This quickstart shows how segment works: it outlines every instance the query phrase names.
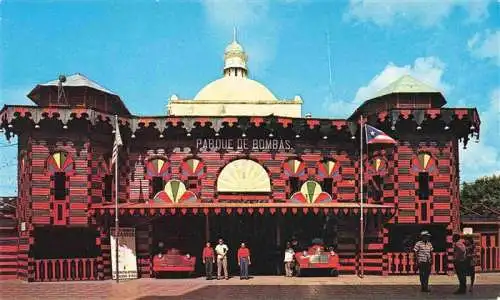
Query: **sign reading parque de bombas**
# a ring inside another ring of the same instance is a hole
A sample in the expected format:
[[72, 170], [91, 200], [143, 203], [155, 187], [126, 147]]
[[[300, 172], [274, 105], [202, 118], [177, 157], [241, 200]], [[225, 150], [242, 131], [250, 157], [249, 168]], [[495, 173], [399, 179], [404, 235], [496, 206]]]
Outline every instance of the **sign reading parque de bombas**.
[[239, 150], [262, 151], [276, 150], [281, 151], [292, 150], [292, 144], [291, 140], [283, 139], [249, 139], [245, 138], [231, 139], [208, 138], [208, 139], [201, 138], [196, 140], [196, 148], [200, 150], [209, 150], [213, 151], [222, 150]]

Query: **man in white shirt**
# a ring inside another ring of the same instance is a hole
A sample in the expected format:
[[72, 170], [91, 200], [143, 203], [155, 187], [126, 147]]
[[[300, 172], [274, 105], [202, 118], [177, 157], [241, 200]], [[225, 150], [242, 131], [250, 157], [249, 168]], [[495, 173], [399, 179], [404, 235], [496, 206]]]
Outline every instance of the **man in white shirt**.
[[226, 280], [228, 279], [227, 258], [227, 253], [229, 249], [227, 245], [225, 244], [224, 243], [223, 239], [219, 239], [218, 244], [215, 248], [215, 250], [217, 257], [217, 278], [219, 281], [222, 277], [221, 278], [222, 268], [224, 271], [224, 275]]
[[291, 243], [287, 242], [287, 247], [285, 251], [284, 261], [285, 265], [285, 266], [286, 277], [292, 277], [293, 273], [292, 268], [293, 270], [293, 265], [294, 257], [295, 253], [291, 245]]

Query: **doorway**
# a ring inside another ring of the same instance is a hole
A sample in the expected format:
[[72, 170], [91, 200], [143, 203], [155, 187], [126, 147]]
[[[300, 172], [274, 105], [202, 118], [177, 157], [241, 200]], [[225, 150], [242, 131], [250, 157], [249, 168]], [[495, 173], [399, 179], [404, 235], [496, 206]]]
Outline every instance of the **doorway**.
[[209, 216], [209, 232], [210, 240], [214, 246], [219, 238], [223, 238], [230, 250], [228, 256], [229, 273], [238, 275], [239, 269], [237, 263], [237, 252], [241, 242], [245, 242], [250, 249], [252, 264], [249, 272], [254, 275], [283, 275], [283, 259], [286, 243], [294, 239], [298, 240], [297, 251], [308, 249], [314, 239], [321, 239], [327, 247], [337, 247], [337, 219], [334, 215], [314, 214], [295, 214], [288, 213], [284, 215], [277, 213], [273, 215], [255, 213], [251, 215], [246, 214], [240, 215], [236, 214], [226, 215]]

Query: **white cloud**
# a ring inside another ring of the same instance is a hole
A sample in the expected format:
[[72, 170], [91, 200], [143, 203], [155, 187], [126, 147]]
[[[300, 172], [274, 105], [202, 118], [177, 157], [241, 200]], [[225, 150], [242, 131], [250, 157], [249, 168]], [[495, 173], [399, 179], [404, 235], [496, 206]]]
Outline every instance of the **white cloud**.
[[409, 75], [435, 88], [444, 92], [449, 91], [451, 86], [442, 81], [442, 76], [445, 69], [445, 65], [439, 58], [430, 56], [432, 57], [421, 57], [416, 59], [413, 65], [397, 66], [392, 63], [389, 63], [382, 72], [373, 78], [368, 85], [359, 89], [354, 100], [360, 102], [375, 96], [376, 92], [385, 87], [402, 76], [405, 75]]
[[329, 99], [326, 99], [323, 103], [323, 108], [328, 112], [328, 116], [332, 118], [346, 118], [350, 116], [355, 110], [355, 109], [360, 105], [352, 101], [337, 100], [329, 101]]
[[460, 148], [460, 160], [461, 174], [460, 178], [462, 182], [464, 181], [469, 182], [484, 176], [500, 175], [500, 155], [497, 148], [487, 145], [484, 138], [477, 144], [471, 141], [468, 145], [466, 150]]
[[12, 196], [17, 195], [17, 176], [13, 176], [13, 174], [17, 174], [17, 138], [15, 137], [8, 143], [3, 133], [0, 136], [0, 196]]
[[223, 1], [225, 0], [206, 0], [202, 2], [209, 25], [214, 27], [229, 44], [232, 37], [232, 30], [235, 25], [238, 29], [238, 35], [245, 38], [238, 38], [247, 53], [249, 57], [249, 68], [251, 73], [258, 75], [264, 72], [270, 63], [275, 57], [279, 36], [278, 27], [270, 13], [270, 0], [251, 1], [239, 0]]
[[26, 95], [33, 89], [34, 85], [29, 87], [21, 86], [16, 86], [5, 88], [0, 88], [0, 108], [5, 104], [15, 105], [19, 105], [34, 104]]
[[452, 86], [443, 81], [442, 77], [445, 69], [445, 64], [439, 58], [431, 56], [432, 57], [421, 57], [416, 59], [412, 65], [398, 66], [391, 62], [386, 66], [382, 72], [373, 77], [367, 85], [359, 88], [353, 101], [336, 100], [332, 101], [325, 101], [324, 107], [330, 111], [336, 117], [344, 117], [354, 111], [362, 102], [375, 96], [378, 91], [387, 86], [404, 75], [409, 75], [445, 93], [451, 91]]
[[496, 30], [494, 33], [489, 30], [485, 31], [480, 33], [479, 32], [475, 34], [468, 40], [467, 45], [469, 50], [473, 56], [482, 59], [487, 59], [491, 60], [500, 66], [500, 30]]
[[483, 176], [487, 176], [495, 174], [500, 174], [500, 86], [490, 94], [490, 105], [488, 109], [480, 113], [481, 121], [481, 139], [479, 143], [475, 143], [474, 141], [470, 141], [466, 150], [460, 150], [461, 181], [471, 181]]
[[481, 20], [488, 16], [488, 6], [492, 0], [444, 0], [434, 1], [428, 0], [424, 1], [408, 0], [404, 1], [398, 0], [350, 0], [349, 9], [345, 15], [348, 20], [353, 19], [364, 22], [372, 22], [380, 26], [384, 26], [391, 25], [397, 21], [402, 20], [406, 20], [428, 27], [436, 25], [441, 21], [449, 16], [454, 9], [460, 8], [466, 11], [469, 21], [476, 21]]

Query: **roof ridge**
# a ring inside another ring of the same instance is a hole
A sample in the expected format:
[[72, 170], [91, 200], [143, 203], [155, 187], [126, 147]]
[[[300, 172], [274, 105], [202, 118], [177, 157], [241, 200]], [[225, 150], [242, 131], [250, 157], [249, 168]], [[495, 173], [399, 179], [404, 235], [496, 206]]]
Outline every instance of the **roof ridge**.
[[[118, 94], [105, 87], [96, 81], [91, 79], [85, 75], [79, 72], [77, 72], [66, 76], [66, 80], [63, 84], [63, 86], [75, 86], [73, 87], [84, 86], [88, 87], [113, 95], [118, 96]], [[57, 79], [38, 85], [47, 86], [57, 86], [59, 83], [59, 79]]]
[[[374, 97], [370, 98], [372, 99], [395, 93], [437, 93], [442, 94], [442, 92], [434, 87], [420, 80], [409, 74], [404, 74], [381, 89], [376, 92]], [[405, 80], [411, 80], [410, 84], [405, 83]], [[414, 83], [415, 87], [411, 84]]]

